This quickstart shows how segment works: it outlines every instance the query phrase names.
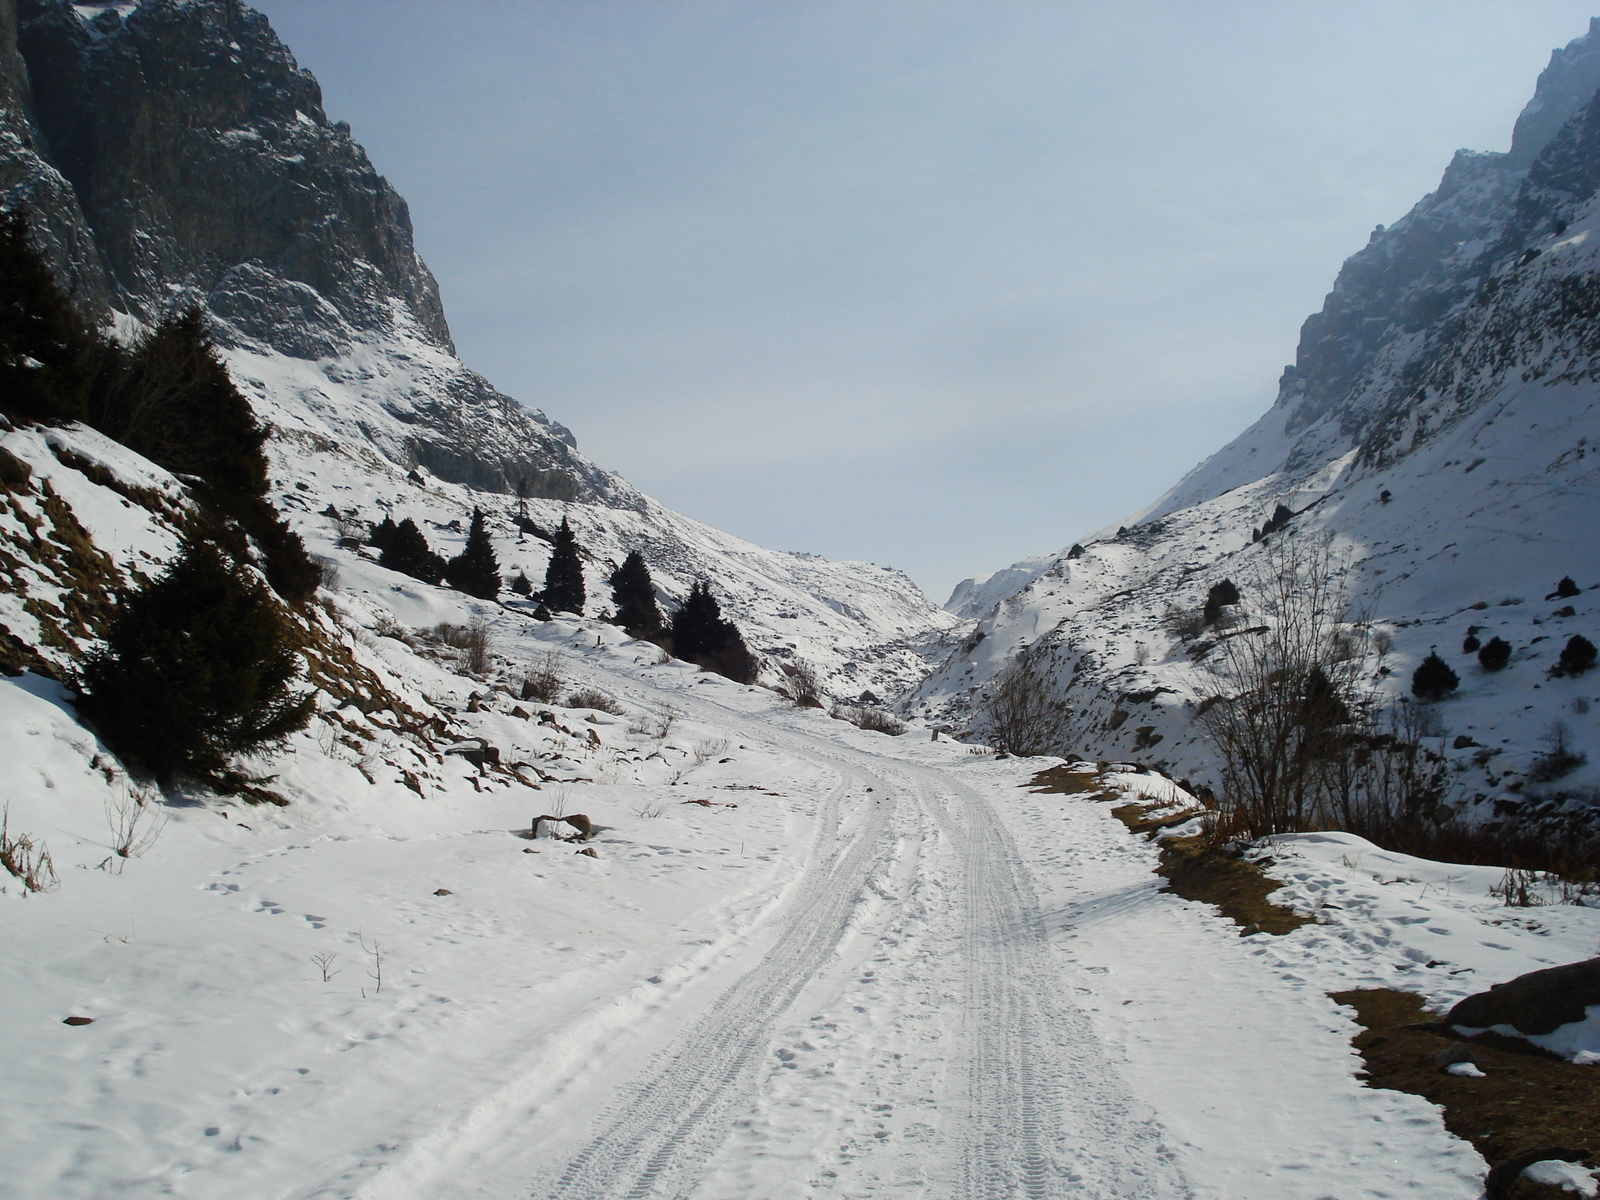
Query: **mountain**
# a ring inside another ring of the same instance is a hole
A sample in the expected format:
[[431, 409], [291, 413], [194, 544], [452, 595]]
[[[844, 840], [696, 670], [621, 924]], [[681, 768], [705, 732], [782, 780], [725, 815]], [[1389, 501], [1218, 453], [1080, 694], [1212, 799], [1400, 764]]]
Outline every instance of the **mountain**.
[[[1455, 800], [1521, 808], [1535, 792], [1562, 804], [1592, 804], [1600, 777], [1585, 766], [1542, 788], [1523, 785], [1558, 733], [1600, 757], [1589, 705], [1596, 691], [1594, 676], [1550, 678], [1548, 672], [1571, 635], [1600, 639], [1600, 539], [1595, 538], [1600, 386], [1600, 22], [1552, 57], [1505, 153], [1457, 152], [1436, 190], [1346, 261], [1321, 311], [1308, 318], [1272, 409], [1115, 534], [997, 573], [1004, 595], [974, 580], [959, 586], [948, 607], [978, 617], [978, 629], [906, 701], [906, 710], [981, 731], [995, 675], [1023, 651], [1047, 673], [1071, 713], [1059, 741], [1099, 757], [1135, 754], [1197, 779], [1215, 778], [1216, 758], [1195, 720], [1199, 703], [1216, 686], [1218, 632], [1196, 629], [1210, 585], [1258, 577], [1275, 537], [1311, 545], [1331, 538], [1356, 624], [1367, 639], [1365, 671], [1391, 701], [1406, 696], [1413, 669], [1435, 647], [1461, 677], [1457, 695], [1432, 709], [1430, 720], [1444, 726]], [[1508, 670], [1486, 672], [1466, 645], [1469, 635], [1502, 637], [1516, 649]], [[1573, 597], [1552, 595], [1569, 576], [1583, 589]]]
[[0, 207], [26, 206], [55, 275], [87, 314], [131, 339], [171, 312], [199, 305], [235, 379], [272, 430], [274, 497], [314, 548], [335, 555], [335, 531], [317, 515], [333, 504], [347, 521], [413, 516], [447, 545], [475, 505], [488, 511], [508, 570], [524, 569], [537, 583], [547, 557], [542, 540], [515, 540], [513, 491], [531, 498], [529, 518], [550, 529], [568, 515], [590, 556], [589, 582], [595, 610], [610, 602], [603, 580], [632, 547], [644, 550], [669, 603], [703, 575], [713, 580], [729, 613], [771, 662], [812, 659], [841, 695], [896, 693], [926, 670], [923, 648], [959, 622], [926, 599], [905, 575], [883, 567], [768, 551], [671, 512], [584, 456], [565, 427], [503, 395], [457, 359], [435, 281], [415, 250], [407, 204], [373, 167], [345, 124], [327, 119], [318, 87], [259, 14], [237, 0], [148, 0], [76, 5], [57, 0], [0, 0]]

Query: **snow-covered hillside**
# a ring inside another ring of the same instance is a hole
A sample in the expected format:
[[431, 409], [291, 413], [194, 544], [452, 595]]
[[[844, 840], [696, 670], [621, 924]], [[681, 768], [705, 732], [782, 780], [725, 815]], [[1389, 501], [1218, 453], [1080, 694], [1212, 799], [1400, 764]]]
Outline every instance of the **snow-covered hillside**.
[[432, 276], [415, 252], [405, 203], [370, 165], [348, 127], [327, 118], [315, 79], [299, 68], [262, 16], [238, 0], [148, 0], [110, 5], [70, 5], [57, 0], [0, 0], [0, 205], [26, 207], [42, 246], [82, 307], [130, 337], [183, 305], [201, 305], [237, 382], [271, 430], [275, 500], [312, 544], [332, 552], [333, 528], [315, 515], [333, 505], [348, 518], [414, 517], [446, 553], [475, 505], [490, 513], [503, 567], [542, 582], [546, 544], [518, 538], [506, 519], [517, 487], [531, 496], [529, 517], [549, 529], [568, 516], [584, 548], [593, 613], [610, 606], [604, 579], [631, 549], [643, 551], [669, 610], [704, 576], [776, 681], [786, 660], [811, 661], [831, 694], [848, 700], [896, 695], [926, 671], [928, 657], [961, 621], [932, 604], [903, 573], [888, 568], [767, 550], [669, 511], [582, 455], [564, 426], [503, 396], [456, 357]]
[[[1366, 677], [1391, 698], [1405, 696], [1415, 667], [1434, 647], [1461, 676], [1458, 693], [1435, 706], [1437, 744], [1452, 759], [1451, 803], [1498, 801], [1499, 811], [1593, 804], [1600, 775], [1595, 761], [1538, 786], [1524, 782], [1561, 724], [1570, 749], [1600, 761], [1600, 676], [1548, 677], [1569, 637], [1600, 638], [1600, 541], [1595, 538], [1600, 392], [1600, 199], [1600, 31], [1595, 28], [1553, 57], [1507, 154], [1458, 153], [1438, 189], [1346, 263], [1323, 311], [1305, 322], [1297, 365], [1286, 370], [1278, 402], [1255, 425], [1200, 466], [1120, 533], [1016, 568], [1026, 582], [993, 602], [970, 635], [906, 703], [907, 710], [964, 727], [982, 726], [983, 699], [996, 672], [1026, 648], [1052, 672], [1073, 714], [1062, 746], [1102, 756], [1137, 754], [1197, 780], [1215, 780], [1215, 761], [1194, 720], [1198, 700], [1214, 687], [1220, 628], [1200, 630], [1198, 618], [1209, 587], [1227, 578], [1246, 589], [1277, 538], [1334, 543], [1353, 617], [1365, 628]], [[1483, 643], [1498, 635], [1515, 649], [1508, 669], [1487, 672], [1464, 644], [1470, 632]], [[1296, 515], [1266, 542], [1252, 540], [1281, 505]], [[1575, 597], [1551, 596], [1566, 576], [1581, 588]], [[952, 597], [952, 607], [970, 613], [972, 587]]]

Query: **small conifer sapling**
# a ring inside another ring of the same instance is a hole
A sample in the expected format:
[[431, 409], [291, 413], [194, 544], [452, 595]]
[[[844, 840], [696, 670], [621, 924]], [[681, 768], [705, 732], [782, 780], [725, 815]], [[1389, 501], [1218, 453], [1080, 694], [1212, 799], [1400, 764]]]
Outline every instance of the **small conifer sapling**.
[[1459, 684], [1459, 677], [1436, 652], [1430, 652], [1414, 672], [1411, 684], [1412, 694], [1425, 701], [1436, 701], [1456, 690]]

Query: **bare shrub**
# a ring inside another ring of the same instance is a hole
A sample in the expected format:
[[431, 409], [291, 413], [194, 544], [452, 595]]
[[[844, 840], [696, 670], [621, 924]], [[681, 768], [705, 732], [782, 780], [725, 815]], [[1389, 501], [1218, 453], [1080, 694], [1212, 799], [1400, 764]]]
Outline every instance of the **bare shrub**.
[[340, 575], [339, 566], [335, 561], [329, 558], [320, 556], [313, 556], [312, 563], [317, 573], [317, 587], [330, 591], [335, 590], [338, 586]]
[[1020, 756], [1042, 755], [1059, 751], [1065, 743], [1070, 713], [1064, 702], [1055, 696], [1053, 679], [1046, 654], [1038, 648], [1031, 648], [1014, 657], [991, 683], [981, 710], [984, 728], [988, 738], [998, 749]]
[[1570, 732], [1565, 722], [1557, 720], [1551, 723], [1544, 736], [1545, 752], [1538, 756], [1529, 771], [1527, 778], [1532, 783], [1549, 782], [1569, 774], [1587, 761], [1587, 755], [1572, 750], [1570, 746]]
[[662, 705], [654, 709], [636, 714], [628, 726], [629, 732], [641, 736], [647, 736], [659, 740], [664, 740], [677, 720], [677, 711], [669, 705]]
[[120, 872], [127, 859], [141, 857], [156, 843], [165, 827], [167, 813], [153, 804], [148, 794], [124, 786], [120, 793], [107, 798], [105, 805], [106, 820], [111, 832], [111, 846], [113, 854], [100, 864], [101, 868]]
[[823, 694], [819, 672], [812, 663], [798, 659], [785, 666], [788, 693], [796, 707], [809, 708], [823, 708]]
[[9, 806], [0, 813], [0, 866], [4, 866], [9, 873], [21, 881], [26, 893], [54, 891], [59, 885], [59, 880], [47, 847], [25, 834], [13, 835], [9, 833]]
[[333, 969], [333, 962], [337, 959], [337, 954], [333, 952], [321, 952], [310, 956], [310, 960], [316, 965], [321, 973], [322, 982], [329, 982], [341, 972]]
[[521, 700], [552, 703], [557, 699], [564, 684], [564, 659], [558, 651], [546, 650], [531, 662], [522, 680], [520, 694]]
[[691, 752], [696, 766], [702, 765], [712, 759], [725, 756], [730, 747], [729, 739], [724, 736], [700, 742], [694, 746]]
[[907, 732], [905, 723], [893, 715], [878, 709], [839, 704], [832, 707], [831, 714], [835, 718], [845, 720], [861, 729], [883, 733], [893, 736], [899, 736]]
[[1499, 883], [1490, 887], [1488, 893], [1491, 897], [1500, 899], [1506, 907], [1539, 907], [1549, 904], [1543, 893], [1540, 876], [1536, 871], [1520, 868], [1511, 868], [1506, 871]]
[[625, 710], [619, 703], [594, 687], [586, 686], [573, 690], [564, 701], [566, 707], [590, 709], [618, 716], [622, 715]]
[[459, 652], [460, 665], [468, 673], [481, 674], [489, 669], [492, 662], [488, 622], [484, 617], [473, 617], [467, 625], [440, 623], [431, 632], [432, 639]]
[[[1269, 539], [1247, 580], [1250, 628], [1221, 641], [1210, 684], [1203, 686], [1198, 718], [1222, 757], [1223, 808], [1236, 810], [1237, 823], [1253, 837], [1309, 829], [1324, 818], [1336, 780], [1330, 778], [1330, 768], [1347, 767], [1350, 727], [1367, 715], [1370, 697], [1360, 694], [1361, 659], [1345, 654], [1347, 633], [1342, 568], [1328, 542], [1309, 543], [1287, 536]], [[1346, 771], [1345, 788], [1354, 787], [1353, 773]]]

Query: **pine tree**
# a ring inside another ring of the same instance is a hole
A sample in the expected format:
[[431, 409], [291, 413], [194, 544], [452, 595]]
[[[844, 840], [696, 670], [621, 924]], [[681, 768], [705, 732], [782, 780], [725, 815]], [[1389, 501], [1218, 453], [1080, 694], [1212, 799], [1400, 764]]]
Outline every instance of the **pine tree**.
[[516, 576], [512, 578], [509, 585], [512, 592], [517, 595], [526, 598], [531, 597], [533, 592], [533, 585], [524, 572], [519, 571]]
[[411, 518], [405, 518], [396, 526], [392, 539], [380, 554], [380, 564], [431, 584], [438, 584], [443, 578], [446, 565], [443, 559], [431, 550], [425, 536]]
[[446, 567], [445, 578], [452, 587], [484, 600], [497, 600], [501, 584], [498, 564], [481, 509], [475, 507], [473, 513], [465, 546], [461, 554], [451, 559]]
[[211, 543], [190, 539], [165, 574], [124, 598], [108, 631], [105, 648], [87, 658], [81, 679], [86, 693], [81, 706], [118, 754], [141, 763], [164, 780], [184, 771], [214, 776], [223, 770], [230, 755], [274, 744], [307, 724], [313, 709], [313, 695], [290, 690], [298, 669], [290, 624], [278, 603], [246, 570], [228, 562]]
[[380, 551], [386, 550], [393, 542], [397, 534], [398, 527], [391, 516], [386, 515], [381, 522], [371, 525], [367, 543]]
[[722, 618], [719, 605], [711, 593], [708, 582], [702, 578], [694, 584], [689, 595], [671, 621], [670, 634], [674, 656], [700, 665], [741, 683], [753, 682], [758, 672], [758, 664], [746, 646], [736, 625]]
[[0, 408], [20, 417], [49, 422], [65, 422], [87, 417], [87, 394], [97, 365], [99, 342], [56, 284], [50, 270], [32, 244], [27, 219], [19, 210], [0, 215]]
[[564, 516], [562, 523], [555, 534], [551, 557], [548, 564], [541, 599], [552, 610], [582, 614], [586, 596], [579, 546], [567, 520]]
[[1511, 645], [1500, 637], [1496, 636], [1478, 650], [1478, 657], [1480, 664], [1485, 671], [1494, 672], [1501, 670], [1508, 664], [1512, 651]]
[[635, 638], [648, 639], [660, 636], [664, 628], [664, 620], [656, 599], [654, 587], [646, 562], [639, 550], [632, 550], [625, 558], [622, 564], [609, 578], [615, 610], [614, 622]]
[[1425, 701], [1437, 701], [1456, 689], [1459, 683], [1459, 677], [1436, 652], [1432, 652], [1422, 662], [1414, 673], [1411, 685], [1412, 694]]
[[1206, 625], [1214, 625], [1221, 619], [1223, 607], [1238, 604], [1241, 598], [1238, 588], [1230, 579], [1223, 579], [1209, 589], [1203, 610], [1203, 620]]
[[214, 350], [198, 307], [164, 321], [96, 384], [89, 407], [89, 420], [100, 430], [174, 473], [196, 476], [201, 481], [200, 498], [215, 518], [236, 523], [258, 546], [267, 579], [280, 596], [299, 604], [314, 595], [320, 573], [297, 536], [268, 502], [268, 465], [263, 449], [267, 434]]
[[1593, 667], [1597, 658], [1597, 650], [1593, 643], [1581, 635], [1574, 635], [1562, 650], [1555, 673], [1573, 675], [1584, 673]]

